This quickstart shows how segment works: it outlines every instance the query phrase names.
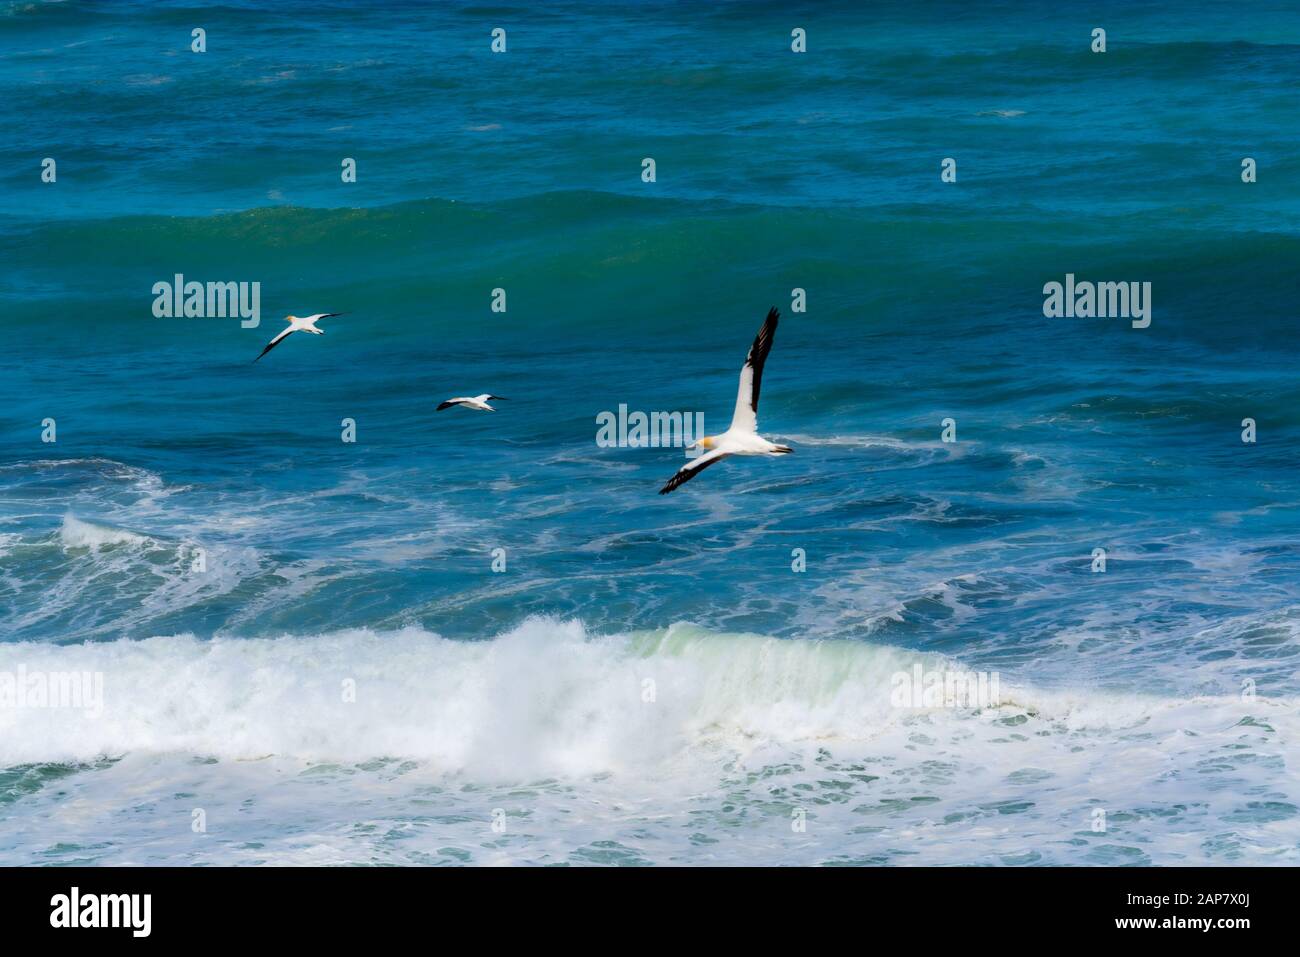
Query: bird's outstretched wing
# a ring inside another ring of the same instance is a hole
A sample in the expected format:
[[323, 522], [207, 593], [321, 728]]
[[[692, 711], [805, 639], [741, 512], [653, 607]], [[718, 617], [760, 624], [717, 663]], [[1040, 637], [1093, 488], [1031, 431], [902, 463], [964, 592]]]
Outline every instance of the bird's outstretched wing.
[[740, 374], [738, 394], [730, 430], [757, 433], [757, 413], [763, 368], [772, 346], [779, 319], [779, 310], [774, 306], [769, 312], [750, 349]]
[[283, 330], [278, 334], [267, 344], [259, 355], [253, 362], [257, 362], [263, 356], [269, 352], [289, 335], [296, 331], [294, 328], [290, 327]]
[[711, 465], [728, 457], [732, 453], [722, 452], [715, 450], [700, 456], [679, 469], [660, 491], [659, 494], [668, 494]]
[[464, 400], [462, 399], [454, 399], [441, 402], [436, 408], [435, 411], [441, 411], [454, 406], [463, 404]]

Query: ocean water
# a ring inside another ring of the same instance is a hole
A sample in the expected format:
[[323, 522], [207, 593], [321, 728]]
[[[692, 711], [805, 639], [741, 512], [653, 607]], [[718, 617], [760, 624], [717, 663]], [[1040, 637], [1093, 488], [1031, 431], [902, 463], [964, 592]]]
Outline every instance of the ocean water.
[[[0, 705], [0, 864], [1294, 864], [1300, 861], [1300, 514], [1297, 510], [1300, 21], [1293, 4], [1026, 3], [715, 4], [46, 3], [3, 1], [0, 19], [0, 703], [6, 675], [90, 673], [103, 680], [99, 709]], [[710, 433], [727, 427], [744, 352], [771, 304], [784, 313], [763, 381], [760, 428], [794, 455], [724, 462], [667, 497], [656, 491], [684, 461], [680, 448], [600, 448], [596, 416], [628, 409], [701, 413]], [[1151, 282], [1152, 321], [1043, 317], [1044, 283], [1082, 279]], [[154, 282], [260, 281], [262, 320], [154, 317]], [[997, 674], [1001, 701], [981, 707], [897, 707], [895, 676], [915, 668]], [[251, 362], [287, 313], [345, 314]], [[504, 394], [496, 414], [433, 410], [444, 397]], [[1089, 52], [1093, 27], [1107, 29], [1107, 53]], [[807, 30], [808, 53], [790, 52], [793, 28]], [[1242, 183], [1242, 158], [1257, 160], [1258, 182]]]

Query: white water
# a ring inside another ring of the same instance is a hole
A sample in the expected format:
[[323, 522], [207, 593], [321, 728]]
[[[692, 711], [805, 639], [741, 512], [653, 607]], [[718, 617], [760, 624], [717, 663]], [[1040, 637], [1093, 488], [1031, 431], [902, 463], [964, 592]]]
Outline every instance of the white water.
[[[907, 709], [890, 704], [891, 676], [919, 661], [927, 670], [946, 666], [943, 658], [861, 643], [796, 641], [709, 633], [687, 626], [628, 636], [589, 637], [579, 624], [533, 619], [506, 635], [480, 642], [447, 641], [420, 629], [210, 642], [182, 636], [64, 646], [25, 643], [0, 646], [0, 670], [103, 672], [105, 705], [99, 718], [70, 709], [0, 708], [0, 767], [121, 759], [45, 785], [8, 806], [0, 826], [0, 862], [47, 860], [24, 833], [62, 834], [55, 858], [131, 862], [448, 862], [659, 861], [808, 863], [854, 860], [900, 862], [1296, 862], [1300, 788], [1286, 770], [1300, 732], [1293, 700], [1113, 696], [1084, 688], [1051, 693], [1001, 684], [1002, 706], [979, 709]], [[188, 825], [195, 807], [214, 819], [200, 841]], [[490, 829], [496, 810], [506, 815], [506, 833]], [[1105, 811], [1107, 830], [1094, 832], [1096, 810]], [[801, 811], [808, 829], [790, 828]]]
[[36, 642], [0, 645], [0, 663], [23, 663], [29, 672], [99, 672], [104, 674], [104, 712], [95, 718], [73, 710], [6, 709], [0, 712], [0, 765], [47, 761], [83, 761], [135, 752], [185, 753], [240, 760], [275, 755], [318, 761], [392, 757], [419, 758], [442, 770], [497, 780], [635, 770], [691, 749], [717, 746], [743, 752], [761, 744], [869, 738], [899, 716], [890, 703], [890, 677], [919, 660], [941, 668], [943, 659], [850, 642], [798, 642], [743, 635], [715, 635], [686, 626], [629, 636], [590, 638], [578, 623], [535, 619], [492, 641], [451, 641], [417, 628], [384, 633], [356, 630], [306, 637], [202, 641], [187, 635], [60, 647]]
[[70, 515], [65, 515], [60, 531], [60, 539], [65, 548], [99, 548], [107, 546], [127, 544], [136, 546], [150, 544], [152, 539], [125, 529], [82, 520]]

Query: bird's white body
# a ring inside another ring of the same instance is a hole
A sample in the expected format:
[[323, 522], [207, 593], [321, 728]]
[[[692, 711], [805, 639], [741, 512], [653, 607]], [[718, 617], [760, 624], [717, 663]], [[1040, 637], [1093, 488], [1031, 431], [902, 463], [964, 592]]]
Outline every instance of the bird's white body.
[[759, 455], [776, 456], [791, 453], [790, 447], [770, 442], [757, 433], [757, 409], [762, 372], [773, 341], [780, 313], [773, 307], [753, 343], [740, 374], [736, 403], [731, 424], [727, 431], [717, 436], [705, 436], [691, 446], [702, 448], [704, 452], [677, 472], [660, 491], [660, 495], [669, 493], [710, 465], [732, 455]]
[[317, 314], [306, 317], [287, 316], [286, 318], [290, 325], [289, 331], [295, 332], [300, 331], [307, 332], [318, 335], [324, 334], [324, 331], [316, 327], [316, 321], [327, 316], [329, 314]]
[[455, 397], [440, 403], [436, 410], [440, 411], [453, 406], [458, 405], [481, 411], [497, 411], [489, 404], [489, 400], [501, 400], [505, 397], [495, 396], [489, 393], [485, 393], [472, 397]]
[[754, 432], [729, 430], [717, 436], [706, 437], [697, 444], [708, 451], [731, 455], [780, 455], [789, 451], [788, 447], [777, 445]]

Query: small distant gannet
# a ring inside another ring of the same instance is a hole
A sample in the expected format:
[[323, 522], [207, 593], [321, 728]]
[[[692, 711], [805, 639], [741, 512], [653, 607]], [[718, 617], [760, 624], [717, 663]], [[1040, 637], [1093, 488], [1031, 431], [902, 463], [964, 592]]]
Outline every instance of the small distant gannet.
[[285, 321], [291, 323], [289, 327], [281, 332], [272, 339], [254, 361], [258, 361], [263, 356], [291, 334], [300, 331], [307, 332], [317, 335], [323, 335], [324, 331], [317, 328], [315, 324], [319, 319], [343, 315], [341, 312], [334, 314], [317, 314], [302, 318], [291, 315], [285, 316]]
[[437, 406], [435, 411], [441, 411], [456, 405], [463, 405], [470, 408], [482, 411], [497, 411], [487, 403], [490, 401], [506, 401], [507, 398], [484, 393], [474, 397], [455, 397], [442, 402]]
[[704, 437], [690, 447], [698, 446], [708, 451], [680, 469], [661, 490], [660, 494], [670, 493], [709, 466], [732, 455], [779, 455], [793, 452], [790, 447], [771, 443], [757, 434], [757, 412], [763, 368], [772, 345], [779, 318], [779, 312], [774, 306], [769, 312], [750, 349], [740, 374], [738, 394], [732, 421], [728, 430], [721, 435]]

